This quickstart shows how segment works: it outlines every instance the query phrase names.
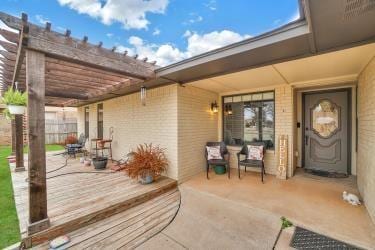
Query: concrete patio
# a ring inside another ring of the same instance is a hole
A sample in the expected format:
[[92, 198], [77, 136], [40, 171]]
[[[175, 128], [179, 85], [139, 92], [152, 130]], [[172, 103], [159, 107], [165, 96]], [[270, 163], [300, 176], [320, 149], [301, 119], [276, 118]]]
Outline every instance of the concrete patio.
[[[174, 221], [162, 232], [141, 246], [140, 249], [155, 249], [155, 245], [160, 249], [220, 249], [271, 249], [275, 241], [281, 225], [280, 217], [285, 216], [296, 225], [366, 249], [372, 249], [375, 244], [375, 228], [364, 206], [353, 206], [343, 201], [341, 195], [344, 190], [357, 194], [356, 183], [354, 176], [344, 179], [331, 179], [309, 175], [299, 170], [296, 176], [286, 181], [279, 180], [272, 176], [267, 176], [264, 185], [260, 181], [259, 173], [249, 172], [240, 180], [234, 175], [229, 181], [226, 175], [221, 176], [212, 174], [210, 180], [206, 180], [204, 173], [200, 174], [180, 186], [182, 200], [180, 210]], [[276, 249], [284, 249], [288, 246], [292, 233], [289, 229], [289, 233], [283, 234], [277, 245]]]

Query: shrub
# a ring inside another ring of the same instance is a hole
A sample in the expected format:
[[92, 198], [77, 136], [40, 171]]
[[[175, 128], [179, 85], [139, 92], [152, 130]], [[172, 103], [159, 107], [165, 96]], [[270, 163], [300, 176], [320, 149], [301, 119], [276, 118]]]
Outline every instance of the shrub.
[[26, 106], [27, 104], [27, 96], [25, 91], [25, 93], [21, 93], [21, 92], [12, 88], [9, 88], [4, 94], [2, 98], [2, 103], [3, 103], [7, 105], [11, 105]]
[[151, 144], [145, 144], [143, 145], [139, 145], [135, 151], [131, 153], [133, 155], [129, 161], [125, 166], [124, 170], [129, 177], [133, 179], [137, 179], [140, 177], [144, 177], [150, 173], [154, 179], [160, 176], [167, 169], [168, 165], [168, 161], [165, 155], [165, 149], [163, 149], [158, 146], [154, 146]]
[[78, 141], [76, 136], [74, 135], [68, 135], [66, 139], [65, 140], [65, 145], [68, 144], [76, 144]]

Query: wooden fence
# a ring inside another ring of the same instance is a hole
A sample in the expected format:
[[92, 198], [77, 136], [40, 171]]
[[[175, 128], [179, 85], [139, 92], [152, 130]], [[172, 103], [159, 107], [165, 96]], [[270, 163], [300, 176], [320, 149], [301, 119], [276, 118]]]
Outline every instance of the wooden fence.
[[45, 143], [48, 144], [63, 144], [68, 135], [73, 135], [77, 137], [77, 120], [75, 119], [67, 119], [65, 120], [46, 120], [45, 125]]

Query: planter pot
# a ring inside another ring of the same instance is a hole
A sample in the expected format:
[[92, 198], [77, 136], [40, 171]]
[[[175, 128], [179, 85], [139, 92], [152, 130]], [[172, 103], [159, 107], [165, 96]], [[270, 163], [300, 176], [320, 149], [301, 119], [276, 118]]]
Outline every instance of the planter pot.
[[24, 114], [26, 106], [10, 105], [6, 106], [8, 107], [9, 113], [13, 115]]
[[226, 173], [226, 169], [225, 166], [216, 166], [215, 165], [214, 170], [217, 175], [221, 175]]
[[84, 160], [84, 165], [87, 166], [91, 166], [91, 160]]
[[92, 159], [94, 167], [99, 170], [104, 169], [106, 168], [108, 159], [105, 157], [97, 157]]
[[141, 184], [146, 185], [144, 184], [149, 184], [153, 182], [153, 176], [151, 174], [147, 174], [147, 175], [141, 177], [139, 181], [140, 181]]

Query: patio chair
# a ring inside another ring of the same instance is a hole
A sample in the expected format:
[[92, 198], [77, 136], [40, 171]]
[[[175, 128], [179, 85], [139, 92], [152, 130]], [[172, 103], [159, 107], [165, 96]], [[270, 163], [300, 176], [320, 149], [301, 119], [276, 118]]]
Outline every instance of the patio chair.
[[208, 156], [207, 147], [205, 147], [205, 155], [207, 164], [206, 168], [207, 174], [207, 179], [209, 179], [209, 167], [212, 165], [216, 166], [217, 165], [221, 166], [225, 166], [226, 170], [228, 173], [228, 178], [230, 178], [230, 174], [229, 157], [229, 153], [226, 146], [224, 142], [207, 142], [206, 146], [210, 147], [211, 146], [220, 146], [220, 152], [222, 159], [214, 159], [208, 160]]
[[66, 154], [70, 156], [74, 156], [75, 159], [77, 153], [84, 153], [84, 149], [86, 141], [86, 139], [87, 139], [83, 133], [82, 133], [79, 138], [76, 144], [67, 144], [65, 148], [66, 152]]
[[[246, 144], [242, 147], [241, 151], [237, 153], [238, 165], [238, 175], [239, 179], [241, 179], [240, 170], [240, 166], [244, 166], [245, 168], [245, 173], [247, 168], [248, 167], [257, 167], [261, 168], [261, 179], [263, 184], [264, 182], [264, 175], [266, 175], [264, 164], [264, 158], [266, 151], [266, 144], [263, 142], [252, 142]], [[263, 146], [263, 156], [262, 160], [258, 160], [248, 159], [249, 152], [248, 149], [248, 145], [259, 146]], [[241, 155], [245, 155], [245, 159], [241, 160]]]

